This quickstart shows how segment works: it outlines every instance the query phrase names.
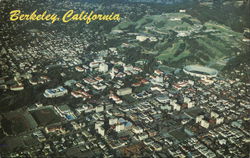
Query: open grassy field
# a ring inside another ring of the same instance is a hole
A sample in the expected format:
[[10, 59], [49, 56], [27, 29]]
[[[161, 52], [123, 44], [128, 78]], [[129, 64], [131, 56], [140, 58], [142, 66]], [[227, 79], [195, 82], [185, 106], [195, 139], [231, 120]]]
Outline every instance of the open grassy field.
[[19, 134], [26, 131], [33, 129], [37, 127], [37, 124], [33, 118], [30, 114], [29, 112], [20, 110], [20, 111], [11, 112], [4, 114], [5, 118], [9, 121], [8, 125], [7, 122], [2, 124], [4, 131], [6, 131], [8, 133], [15, 134]]
[[33, 117], [34, 117], [37, 122], [39, 126], [47, 126], [45, 125], [56, 123], [60, 121], [61, 120], [60, 116], [57, 115], [54, 110], [50, 108], [45, 108], [47, 109], [43, 109], [32, 111], [31, 113]]

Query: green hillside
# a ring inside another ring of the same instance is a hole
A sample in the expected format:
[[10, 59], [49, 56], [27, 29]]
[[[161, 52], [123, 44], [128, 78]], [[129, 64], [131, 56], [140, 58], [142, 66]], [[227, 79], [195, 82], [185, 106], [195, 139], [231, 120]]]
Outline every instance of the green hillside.
[[132, 32], [144, 35], [150, 37], [155, 37], [159, 40], [157, 42], [148, 40], [141, 42], [135, 40], [135, 37], [130, 37], [134, 39], [132, 44], [137, 46], [142, 49], [141, 53], [152, 52], [156, 52], [155, 58], [173, 65], [192, 64], [196, 63], [203, 64], [216, 65], [222, 59], [230, 58], [232, 56], [238, 51], [240, 51], [240, 43], [242, 38], [242, 34], [234, 31], [228, 27], [224, 25], [217, 24], [216, 22], [210, 21], [203, 24], [198, 20], [187, 14], [183, 13], [171, 13], [167, 14], [149, 16], [145, 16], [137, 21], [136, 22], [132, 22], [128, 20], [123, 21], [112, 30], [123, 30], [128, 32]]

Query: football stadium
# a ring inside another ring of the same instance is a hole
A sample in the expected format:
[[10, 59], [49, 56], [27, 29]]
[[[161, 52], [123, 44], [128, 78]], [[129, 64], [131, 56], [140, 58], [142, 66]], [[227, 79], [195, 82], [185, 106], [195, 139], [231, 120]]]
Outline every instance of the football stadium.
[[192, 75], [190, 76], [203, 77], [216, 77], [218, 73], [219, 72], [215, 69], [199, 65], [187, 65], [189, 66], [185, 66], [183, 69], [183, 71], [187, 74]]

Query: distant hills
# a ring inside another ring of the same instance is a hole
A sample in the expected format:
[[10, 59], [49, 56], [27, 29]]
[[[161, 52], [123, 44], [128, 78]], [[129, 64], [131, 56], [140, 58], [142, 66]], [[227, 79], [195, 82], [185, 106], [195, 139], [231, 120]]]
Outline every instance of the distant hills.
[[179, 3], [185, 1], [191, 1], [189, 0], [127, 0], [130, 2], [142, 2], [153, 3], [157, 3], [172, 4]]
[[[111, 3], [116, 2], [120, 3], [127, 2], [135, 3], [133, 2], [138, 3], [150, 3], [165, 4], [175, 4], [183, 2], [191, 2], [195, 0], [93, 0], [91, 1], [102, 2], [106, 2]], [[87, 0], [89, 1], [91, 0]]]
[[242, 34], [234, 31], [230, 28], [224, 25], [219, 24], [213, 21], [202, 23], [197, 19], [185, 13], [166, 13], [168, 14], [159, 15], [145, 16], [137, 21], [133, 22], [128, 20], [124, 20], [113, 29], [118, 30], [123, 30], [128, 32], [133, 31], [144, 36], [153, 37], [157, 37], [159, 41], [152, 41], [146, 40], [142, 42], [132, 43], [142, 49], [141, 53], [149, 54], [150, 53], [155, 55], [155, 59], [160, 60], [168, 64], [177, 66], [185, 64], [203, 64], [212, 66], [217, 67], [223, 67], [232, 56], [234, 56], [236, 52], [240, 51], [241, 47]]

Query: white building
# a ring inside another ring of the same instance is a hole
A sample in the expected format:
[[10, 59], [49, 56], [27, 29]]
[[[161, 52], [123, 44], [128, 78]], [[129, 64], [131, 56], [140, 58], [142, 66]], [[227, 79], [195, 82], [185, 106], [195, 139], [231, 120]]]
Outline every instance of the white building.
[[99, 66], [99, 70], [100, 72], [104, 72], [104, 73], [108, 71], [108, 65], [105, 63], [101, 63]]
[[205, 117], [202, 115], [200, 115], [196, 117], [196, 123], [200, 123], [203, 119]]
[[81, 128], [81, 127], [78, 123], [74, 122], [71, 122], [72, 127], [73, 125], [74, 130], [77, 130]]
[[117, 94], [120, 96], [127, 95], [132, 93], [132, 88], [125, 88], [117, 90]]
[[192, 100], [191, 99], [185, 96], [184, 98], [184, 102], [187, 103], [188, 103]]
[[53, 89], [46, 89], [44, 93], [43, 94], [46, 98], [50, 98], [59, 97], [64, 95], [68, 93], [68, 90], [61, 86], [58, 87]]
[[181, 110], [181, 106], [177, 104], [174, 104], [173, 106], [173, 110], [180, 111]]
[[205, 120], [202, 120], [200, 125], [205, 128], [207, 129], [209, 126], [209, 122]]
[[136, 40], [140, 41], [141, 42], [142, 42], [148, 39], [150, 37], [139, 35], [141, 36], [136, 36]]
[[212, 111], [210, 115], [212, 118], [218, 118], [219, 116], [219, 114], [213, 111]]
[[104, 123], [103, 121], [97, 121], [95, 124], [95, 129], [99, 130], [97, 129], [102, 126]]
[[162, 110], [166, 110], [171, 111], [172, 107], [170, 105], [166, 104], [165, 105], [161, 105], [160, 107]]
[[142, 131], [144, 130], [140, 127], [138, 126], [134, 126], [136, 127], [133, 127], [132, 131], [137, 134], [144, 132]]
[[120, 124], [116, 126], [115, 129], [116, 132], [119, 132], [125, 129], [125, 128], [124, 124]]
[[224, 119], [224, 117], [222, 117], [218, 118], [220, 117], [216, 118], [216, 124], [220, 124], [223, 123]]
[[110, 73], [111, 79], [114, 79], [116, 74], [115, 69], [113, 67]]
[[166, 103], [170, 101], [169, 97], [167, 96], [158, 96], [160, 97], [156, 97], [156, 100], [161, 103]]
[[133, 66], [129, 64], [130, 65], [124, 65], [124, 71], [132, 71], [133, 70]]
[[195, 102], [193, 101], [191, 102], [186, 103], [188, 104], [188, 108], [191, 108], [195, 106]]
[[90, 62], [89, 67], [92, 68], [97, 68], [98, 67], [100, 63], [98, 62]]
[[163, 77], [161, 76], [157, 76], [153, 79], [154, 81], [154, 83], [163, 83]]
[[105, 131], [103, 127], [101, 126], [99, 127], [98, 128], [98, 133], [103, 136], [105, 136]]
[[100, 112], [104, 111], [104, 106], [103, 105], [99, 105], [98, 107], [97, 105], [95, 109], [97, 113]]
[[113, 125], [118, 123], [118, 118], [110, 118], [109, 121], [109, 125]]
[[144, 140], [148, 138], [148, 134], [145, 132], [138, 134], [138, 139], [140, 140]]

